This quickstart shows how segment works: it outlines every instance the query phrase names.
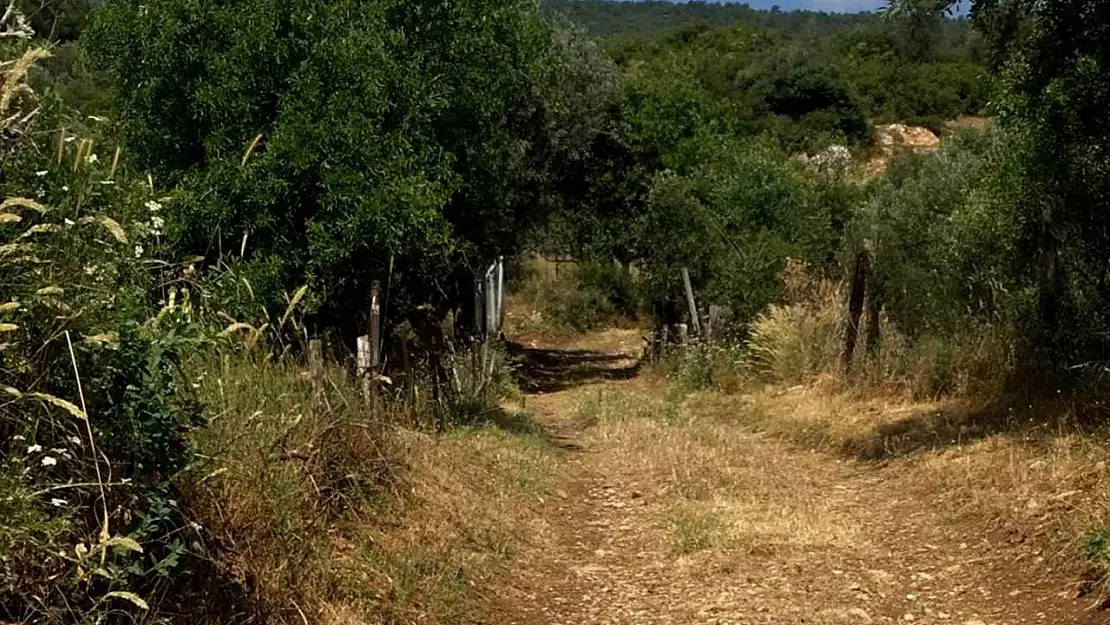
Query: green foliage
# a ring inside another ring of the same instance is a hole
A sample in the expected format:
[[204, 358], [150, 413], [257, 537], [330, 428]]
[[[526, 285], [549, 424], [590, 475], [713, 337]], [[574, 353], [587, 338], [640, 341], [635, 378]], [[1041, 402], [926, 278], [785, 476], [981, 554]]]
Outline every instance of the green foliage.
[[796, 52], [764, 59], [737, 75], [736, 81], [748, 94], [753, 110], [771, 118], [764, 123], [788, 146], [805, 148], [812, 151], [833, 143], [854, 144], [865, 141], [869, 136], [870, 130], [859, 98], [835, 65]]
[[[686, 26], [723, 26], [746, 25], [798, 33], [815, 31], [833, 33], [862, 26], [873, 26], [881, 24], [881, 16], [873, 13], [850, 13], [811, 11], [767, 11], [754, 8], [745, 3], [688, 2], [684, 3], [649, 0], [638, 2], [611, 2], [607, 0], [544, 0], [543, 5], [548, 14], [559, 14], [582, 24], [595, 36], [606, 37], [622, 34], [649, 36]], [[952, 20], [946, 26], [953, 31], [962, 32], [967, 30], [967, 23]]]
[[1024, 256], [1023, 270], [1036, 277], [1038, 299], [1036, 316], [1029, 328], [1041, 370], [1062, 371], [1068, 367], [1110, 360], [1110, 347], [1104, 329], [1109, 321], [1104, 256], [1110, 244], [1110, 230], [1104, 218], [1110, 190], [1104, 155], [1110, 143], [1110, 89], [1101, 77], [1110, 60], [1107, 31], [1110, 15], [1105, 4], [1088, 0], [1059, 0], [1051, 2], [999, 2], [994, 0], [975, 4], [973, 18], [987, 34], [994, 61], [1000, 65], [1007, 96], [1000, 106], [1000, 120], [1025, 142], [1018, 171], [1023, 194], [1019, 209], [1021, 228], [1018, 236]]
[[593, 330], [628, 319], [635, 319], [644, 305], [640, 286], [627, 268], [613, 261], [589, 261], [556, 270], [553, 276], [536, 271], [520, 278], [524, 286], [518, 294], [521, 301], [532, 308], [532, 316], [524, 320], [521, 329], [553, 332], [558, 334]]
[[681, 268], [688, 267], [695, 289], [703, 301], [727, 303], [740, 319], [750, 319], [782, 294], [779, 276], [788, 258], [799, 258], [821, 266], [838, 243], [837, 226], [817, 191], [818, 184], [774, 148], [760, 143], [743, 143], [723, 137], [709, 137], [689, 147], [689, 162], [698, 164], [684, 175], [666, 171], [655, 178], [639, 230], [649, 295], [656, 299], [681, 299]]
[[[978, 115], [986, 105], [989, 85], [975, 51], [976, 39], [967, 37], [967, 22], [942, 23], [940, 31], [948, 39], [935, 43], [935, 50], [927, 54], [909, 53], [902, 46], [911, 36], [901, 32], [905, 24], [898, 20], [879, 21], [872, 16], [841, 16], [853, 23], [851, 28], [826, 27], [815, 31], [763, 26], [759, 20], [744, 20], [725, 29], [693, 24], [649, 36], [619, 36], [604, 42], [614, 59], [640, 84], [644, 75], [681, 84], [685, 102], [702, 102], [685, 123], [695, 123], [709, 113], [717, 126], [741, 134], [771, 133], [792, 150], [817, 151], [832, 143], [866, 143], [869, 137], [866, 119], [896, 121], [944, 120], [963, 115]], [[624, 10], [649, 10], [650, 3], [634, 3]], [[943, 26], [960, 25], [948, 34]]]
[[[202, 420], [199, 407], [179, 378], [178, 364], [204, 338], [188, 307], [159, 286], [175, 277], [165, 264], [149, 257], [161, 247], [162, 206], [145, 181], [140, 181], [96, 149], [103, 144], [101, 122], [71, 117], [55, 91], [39, 93], [26, 85], [14, 103], [24, 111], [36, 106], [36, 116], [5, 110], [6, 122], [22, 118], [26, 125], [5, 136], [4, 174], [0, 181], [0, 255], [0, 437], [4, 450], [0, 476], [6, 529], [0, 535], [0, 603], [4, 619], [49, 622], [93, 621], [111, 614], [138, 616], [148, 609], [141, 595], [154, 591], [181, 562], [185, 541], [192, 533], [171, 501], [171, 480], [193, 460], [185, 437]], [[13, 51], [26, 62], [42, 55], [28, 48]], [[160, 313], [150, 305], [161, 296], [169, 296]], [[4, 88], [13, 87], [19, 75], [7, 74]]]
[[70, 42], [76, 40], [80, 34], [94, 1], [90, 0], [51, 0], [47, 2], [32, 0], [16, 0], [15, 5], [27, 18], [37, 37], [55, 42]]
[[[145, 3], [111, 0], [98, 11], [85, 41], [92, 57], [117, 83], [126, 144], [139, 161], [154, 169], [158, 181], [177, 185], [180, 207], [167, 231], [177, 251], [205, 256], [207, 264], [241, 262], [279, 278], [287, 291], [307, 280], [317, 297], [321, 324], [351, 330], [365, 321], [363, 304], [372, 282], [392, 280], [391, 307], [401, 314], [425, 303], [464, 303], [469, 299], [469, 272], [484, 258], [517, 249], [523, 233], [543, 221], [545, 189], [558, 184], [561, 165], [575, 162], [597, 133], [607, 92], [604, 61], [593, 56], [588, 42], [567, 33], [553, 34], [531, 3], [514, 0], [454, 3], [378, 1], [329, 3], [246, 0], [208, 7], [175, 0]], [[266, 308], [281, 307], [259, 294]]]
[[970, 315], [985, 320], [1014, 322], [1013, 314], [1022, 307], [1021, 300], [1027, 297], [1022, 273], [1015, 273], [1019, 263], [1019, 189], [1012, 184], [1015, 160], [1021, 149], [1013, 137], [994, 129], [985, 134], [971, 133], [962, 135], [932, 156], [912, 156], [892, 164], [889, 173], [875, 185], [871, 197], [856, 217], [850, 246], [869, 248], [874, 258], [877, 295], [900, 328], [911, 336], [954, 332]]
[[1110, 560], [1110, 528], [1103, 528], [1089, 534], [1087, 538], [1086, 549], [1086, 554], [1089, 560], [1105, 567]]

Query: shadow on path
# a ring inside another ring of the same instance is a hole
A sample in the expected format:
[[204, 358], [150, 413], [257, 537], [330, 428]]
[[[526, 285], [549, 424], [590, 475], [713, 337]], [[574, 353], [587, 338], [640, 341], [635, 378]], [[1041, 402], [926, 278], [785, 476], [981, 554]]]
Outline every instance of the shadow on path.
[[613, 380], [625, 380], [633, 378], [639, 373], [641, 366], [640, 361], [626, 354], [617, 354], [586, 350], [562, 350], [525, 347], [517, 343], [509, 342], [506, 347], [514, 362], [519, 385], [526, 393], [552, 393], [591, 383]]
[[1027, 444], [1043, 443], [1068, 433], [1092, 434], [1105, 430], [1110, 423], [1110, 413], [1100, 405], [1086, 406], [1063, 399], [1051, 400], [1033, 400], [1020, 396], [1005, 396], [984, 404], [968, 406], [957, 403], [928, 410], [920, 410], [896, 421], [880, 425], [868, 434], [846, 441], [841, 448], [847, 455], [868, 461], [884, 461], [924, 451], [935, 451], [964, 445], [998, 435], [1016, 438]]

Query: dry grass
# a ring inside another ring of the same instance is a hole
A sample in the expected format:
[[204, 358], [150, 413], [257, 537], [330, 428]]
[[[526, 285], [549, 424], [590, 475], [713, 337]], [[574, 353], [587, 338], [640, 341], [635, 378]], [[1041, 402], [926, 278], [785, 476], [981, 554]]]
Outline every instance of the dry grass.
[[812, 465], [780, 453], [774, 444], [733, 423], [708, 417], [698, 406], [668, 400], [639, 385], [629, 390], [585, 391], [577, 409], [578, 418], [596, 426], [590, 436], [610, 450], [609, 465], [618, 473], [631, 475], [647, 489], [655, 488], [674, 549], [682, 554], [706, 550], [738, 550], [763, 553], [802, 554], [831, 546], [849, 544], [855, 539], [853, 526], [832, 508], [831, 502], [809, 489], [799, 489], [797, 484], [811, 479]]
[[[657, 600], [672, 622], [701, 622], [709, 608], [726, 622], [728, 614], [795, 614], [815, 623], [839, 623], [860, 612], [926, 617], [949, 613], [971, 622], [1026, 622], [1032, 605], [1063, 622], [1079, 622], [1066, 585], [1090, 574], [1082, 554], [1087, 536], [1110, 518], [1107, 463], [1110, 449], [1071, 426], [1029, 427], [1029, 414], [1005, 418], [976, 406], [916, 402], [904, 395], [862, 397], [840, 391], [836, 381], [783, 391], [773, 386], [743, 397], [707, 391], [683, 395], [666, 394], [662, 379], [650, 376], [630, 382], [572, 391], [575, 421], [586, 428], [582, 440], [591, 453], [587, 463], [607, 485], [590, 505], [600, 508], [590, 526], [632, 532], [635, 539], [578, 537], [587, 544], [602, 544], [591, 580], [609, 587], [606, 606], [581, 607], [604, 615], [632, 613]], [[645, 576], [668, 588], [660, 599], [641, 597], [625, 586]], [[907, 593], [929, 598], [907, 606]], [[633, 552], [652, 564], [628, 563]], [[931, 424], [917, 429], [904, 427], [919, 420]]]
[[416, 622], [447, 623], [481, 622], [482, 614], [477, 602], [485, 587], [510, 573], [510, 566], [520, 549], [542, 538], [549, 529], [537, 510], [548, 488], [553, 462], [551, 451], [541, 442], [487, 428], [453, 433], [441, 439], [414, 432], [402, 432], [396, 442], [408, 462], [403, 481], [406, 489], [395, 493], [385, 509], [379, 509], [352, 529], [353, 543], [335, 560], [342, 579], [343, 605], [362, 607], [362, 622], [405, 623]]
[[[516, 581], [498, 591], [513, 604], [497, 622], [566, 625], [573, 623], [846, 623], [859, 622], [1101, 623], [1067, 588], [1086, 567], [1078, 552], [1084, 537], [1105, 518], [1103, 447], [1061, 420], [1055, 428], [1031, 427], [1028, 415], [952, 403], [916, 401], [906, 390], [882, 386], [858, 393], [829, 375], [805, 384], [749, 387], [747, 396], [714, 390], [671, 392], [675, 380], [651, 373], [632, 380], [587, 382], [585, 386], [529, 397], [529, 405], [571, 448], [555, 478], [562, 496], [544, 507], [552, 531], [527, 544]], [[574, 343], [587, 350], [605, 337], [590, 335]]]
[[1110, 449], [1105, 430], [1090, 428], [1063, 402], [1016, 406], [955, 400], [919, 402], [904, 394], [863, 397], [839, 390], [839, 383], [826, 381], [785, 391], [769, 388], [738, 398], [708, 392], [690, 396], [684, 409], [753, 430], [810, 449], [843, 457], [847, 461], [880, 462], [898, 471], [899, 486], [909, 496], [933, 502], [952, 524], [974, 526], [977, 532], [991, 532], [998, 541], [1027, 544], [1029, 560], [1070, 571], [1074, 579], [1094, 577], [1103, 587], [1094, 589], [1104, 597], [1107, 592], [1105, 563], [1087, 561], [1085, 552], [1090, 535], [1110, 525]]
[[272, 622], [418, 623], [465, 623], [479, 620], [474, 600], [488, 580], [503, 575], [521, 544], [544, 534], [545, 523], [534, 511], [548, 486], [554, 460], [552, 449], [538, 438], [487, 428], [458, 429], [439, 437], [385, 425], [363, 410], [356, 383], [341, 370], [330, 370], [327, 384], [315, 389], [299, 368], [235, 355], [219, 363], [197, 363], [201, 396], [216, 417], [210, 427], [197, 432], [199, 451], [209, 459], [205, 477], [189, 489], [188, 502], [210, 536], [223, 571], [250, 592], [251, 608]]
[[841, 364], [847, 315], [847, 296], [842, 285], [809, 277], [804, 266], [793, 262], [788, 264], [783, 276], [786, 304], [772, 306], [752, 322], [745, 361], [747, 373], [758, 380], [784, 384], [804, 384], [821, 375], [842, 379], [846, 388], [861, 389], [880, 394], [909, 394], [918, 398], [933, 398], [944, 395], [989, 395], [1001, 392], [1008, 374], [1014, 370], [1017, 357], [1014, 337], [1006, 327], [970, 322], [960, 331], [939, 338], [924, 336], [911, 340], [897, 330], [883, 312], [880, 316], [881, 340], [876, 354], [868, 354], [862, 328], [853, 358], [854, 365], [850, 374], [845, 376]]

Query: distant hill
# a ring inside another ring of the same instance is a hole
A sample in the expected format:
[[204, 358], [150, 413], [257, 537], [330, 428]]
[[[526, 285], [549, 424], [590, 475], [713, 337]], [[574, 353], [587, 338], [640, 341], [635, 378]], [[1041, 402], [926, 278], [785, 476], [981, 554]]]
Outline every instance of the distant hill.
[[[561, 14], [582, 25], [594, 36], [606, 37], [618, 34], [649, 35], [690, 23], [705, 23], [716, 26], [740, 24], [796, 32], [815, 29], [827, 34], [833, 31], [856, 26], [876, 24], [881, 18], [875, 11], [886, 4], [886, 0], [753, 0], [747, 3], [690, 2], [596, 0], [541, 0], [541, 4], [549, 14]], [[966, 30], [968, 22], [961, 18], [947, 21], [948, 35]], [[968, 6], [962, 6], [964, 14]]]
[[[594, 36], [605, 37], [617, 34], [649, 35], [690, 23], [705, 23], [716, 26], [740, 24], [793, 31], [816, 27], [825, 32], [836, 29], [877, 22], [881, 18], [875, 13], [834, 13], [806, 10], [769, 10], [776, 5], [769, 0], [762, 0], [759, 5], [768, 4], [767, 8], [755, 7], [747, 3], [710, 3], [700, 2], [680, 3], [661, 1], [628, 2], [604, 0], [543, 0], [542, 4], [547, 12], [561, 14], [585, 27]], [[838, 0], [825, 5], [852, 6], [876, 3], [865, 0]], [[782, 0], [781, 7], [814, 5], [818, 0]]]

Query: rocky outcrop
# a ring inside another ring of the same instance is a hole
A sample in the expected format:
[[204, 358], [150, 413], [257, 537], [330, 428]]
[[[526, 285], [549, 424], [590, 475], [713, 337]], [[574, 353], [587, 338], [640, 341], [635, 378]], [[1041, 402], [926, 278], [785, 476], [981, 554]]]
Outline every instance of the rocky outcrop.
[[885, 173], [889, 159], [897, 155], [908, 151], [922, 153], [934, 152], [940, 148], [940, 140], [935, 133], [924, 127], [907, 126], [901, 123], [875, 126], [874, 133], [877, 150], [867, 165], [865, 177], [869, 178]]

